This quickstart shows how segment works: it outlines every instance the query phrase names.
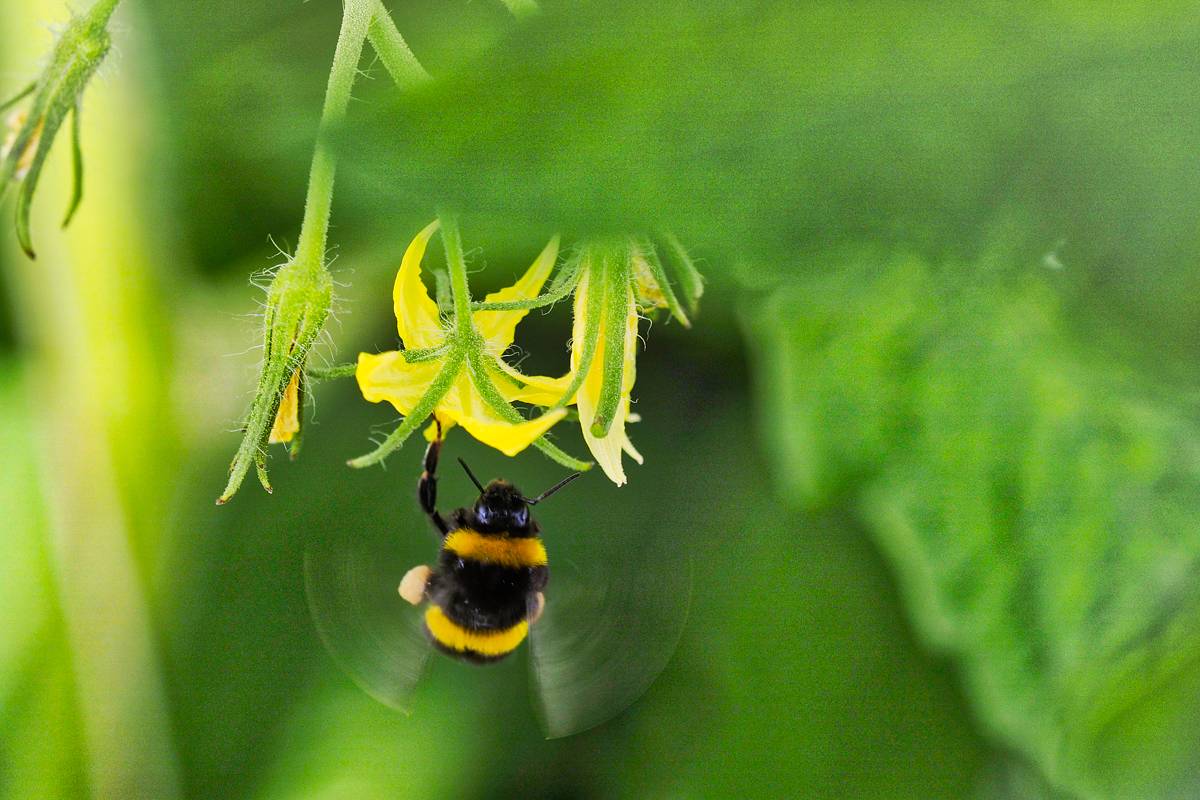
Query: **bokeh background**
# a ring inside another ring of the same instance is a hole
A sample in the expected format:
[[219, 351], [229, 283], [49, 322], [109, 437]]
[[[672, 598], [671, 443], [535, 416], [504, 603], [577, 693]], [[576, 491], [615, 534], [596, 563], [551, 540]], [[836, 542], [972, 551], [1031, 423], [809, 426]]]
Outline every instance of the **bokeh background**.
[[[115, 19], [116, 51], [86, 99], [87, 198], [70, 232], [56, 230], [69, 182], [58, 152], [35, 207], [39, 261], [21, 258], [8, 227], [0, 239], [0, 794], [6, 797], [303, 798], [441, 797], [1190, 798], [1200, 794], [1200, 339], [1200, 64], [1200, 21], [1190, 3], [742, 3], [545, 1], [542, 15], [519, 21], [492, 0], [389, 2], [398, 26], [436, 81], [402, 97], [368, 56], [347, 131], [333, 219], [340, 310], [319, 356], [331, 362], [395, 346], [389, 287], [404, 245], [442, 203], [462, 209], [476, 293], [507, 283], [555, 230], [568, 238], [668, 226], [690, 245], [709, 281], [695, 329], [655, 323], [639, 361], [636, 443], [647, 459], [620, 490], [591, 475], [541, 512], [551, 544], [631, 532], [670, 539], [693, 557], [691, 617], [673, 661], [640, 703], [604, 726], [566, 740], [543, 741], [532, 712], [523, 656], [489, 671], [436, 661], [407, 718], [369, 699], [332, 663], [308, 619], [301, 565], [306, 544], [363, 529], [429, 542], [412, 494], [421, 448], [412, 442], [381, 468], [357, 473], [342, 466], [396, 421], [391, 410], [362, 402], [350, 381], [321, 385], [301, 460], [273, 456], [274, 497], [248, 483], [228, 507], [214, 508], [255, 373], [260, 275], [293, 243], [340, 7], [336, 0], [128, 0]], [[0, 85], [11, 91], [35, 72], [66, 9], [56, 0], [0, 0]], [[450, 444], [482, 473], [547, 486], [562, 472], [533, 451], [511, 461], [458, 435]], [[561, 372], [570, 317], [566, 304], [521, 325], [530, 370]], [[443, 498], [468, 498], [466, 478], [446, 469]], [[582, 453], [577, 433], [563, 428], [561, 444]]]

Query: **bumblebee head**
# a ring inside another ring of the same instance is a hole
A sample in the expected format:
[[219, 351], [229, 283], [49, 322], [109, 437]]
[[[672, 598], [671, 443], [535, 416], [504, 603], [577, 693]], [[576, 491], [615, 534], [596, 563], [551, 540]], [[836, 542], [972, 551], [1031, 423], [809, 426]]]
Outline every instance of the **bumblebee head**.
[[480, 495], [473, 508], [476, 524], [481, 531], [492, 532], [508, 531], [514, 533], [526, 532], [534, 526], [529, 509], [550, 496], [575, 479], [581, 476], [579, 472], [569, 476], [535, 498], [527, 498], [510, 482], [500, 479], [493, 480], [485, 488], [461, 458], [460, 463], [474, 484], [480, 491]]
[[482, 491], [473, 509], [477, 524], [484, 530], [505, 531], [522, 531], [530, 526], [529, 502], [514, 485], [506, 481], [497, 479], [490, 482]]

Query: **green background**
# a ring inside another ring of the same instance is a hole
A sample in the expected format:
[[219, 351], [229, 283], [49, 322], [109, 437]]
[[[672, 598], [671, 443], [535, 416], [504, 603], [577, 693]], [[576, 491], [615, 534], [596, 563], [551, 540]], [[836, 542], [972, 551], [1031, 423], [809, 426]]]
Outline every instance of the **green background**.
[[[0, 795], [26, 797], [471, 797], [1188, 798], [1200, 793], [1200, 429], [1197, 425], [1200, 209], [1200, 20], [1188, 3], [828, 3], [552, 2], [520, 22], [491, 0], [390, 3], [396, 23], [435, 82], [402, 96], [368, 55], [346, 130], [332, 229], [339, 306], [317, 357], [333, 363], [396, 346], [389, 291], [402, 248], [443, 203], [462, 209], [476, 295], [509, 283], [556, 230], [568, 238], [668, 227], [689, 245], [709, 283], [694, 329], [655, 321], [638, 360], [636, 444], [647, 460], [621, 489], [592, 474], [540, 510], [550, 554], [586, 537], [662, 537], [693, 557], [690, 619], [667, 671], [635, 707], [594, 731], [544, 742], [531, 709], [524, 656], [487, 671], [436, 660], [406, 718], [363, 695], [326, 655], [307, 613], [301, 568], [306, 544], [363, 530], [429, 542], [413, 493], [421, 449], [412, 441], [380, 468], [355, 473], [342, 465], [396, 422], [390, 409], [363, 403], [350, 381], [320, 385], [301, 460], [272, 457], [273, 497], [249, 483], [227, 507], [214, 508], [257, 366], [259, 277], [294, 240], [340, 5], [330, 0], [146, 0], [123, 5], [114, 28], [117, 47], [84, 106], [88, 196], [68, 235], [54, 225], [67, 191], [64, 163], [52, 165], [34, 210], [40, 260], [28, 263], [3, 233], [0, 380]], [[14, 89], [34, 72], [64, 11], [55, 3], [0, 0], [0, 85]], [[532, 491], [562, 472], [533, 451], [511, 461], [457, 433], [447, 445], [483, 475], [506, 475]], [[521, 324], [529, 371], [562, 372], [570, 321], [566, 302]], [[470, 498], [466, 477], [445, 470], [444, 506]], [[568, 423], [557, 440], [577, 454], [584, 446]]]

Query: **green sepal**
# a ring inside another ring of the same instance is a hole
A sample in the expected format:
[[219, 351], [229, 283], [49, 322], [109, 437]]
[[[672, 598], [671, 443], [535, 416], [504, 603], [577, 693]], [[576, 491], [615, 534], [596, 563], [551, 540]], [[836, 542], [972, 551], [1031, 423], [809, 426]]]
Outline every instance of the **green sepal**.
[[582, 271], [582, 254], [575, 254], [559, 272], [551, 286], [544, 294], [532, 299], [496, 302], [478, 302], [471, 304], [474, 311], [497, 311], [530, 310], [553, 305], [566, 297], [575, 289]]
[[83, 195], [83, 157], [81, 141], [81, 123], [80, 119], [81, 103], [77, 100], [72, 111], [72, 193], [68, 208], [62, 223], [62, 229], [68, 227], [82, 201]]
[[328, 367], [318, 367], [310, 364], [306, 366], [305, 377], [310, 382], [317, 382], [355, 376], [357, 371], [357, 362], [349, 362]]
[[[485, 402], [501, 419], [512, 424], [520, 424], [527, 421], [515, 407], [505, 399], [493, 382], [489, 369], [488, 361], [490, 357], [486, 357], [480, 353], [470, 353], [467, 360], [472, 382]], [[552, 443], [544, 435], [533, 441], [533, 446], [559, 464], [578, 471], [586, 471], [592, 467], [592, 463], [576, 459], [565, 452]], [[505, 373], [498, 366], [491, 368], [503, 375]], [[542, 413], [550, 413], [551, 409]]]
[[669, 312], [686, 328], [691, 328], [691, 323], [678, 298], [667, 276], [665, 269], [653, 243], [647, 240], [638, 244], [638, 251], [643, 257], [651, 275], [662, 293]]
[[408, 349], [402, 350], [401, 352], [406, 363], [420, 363], [438, 359], [449, 353], [450, 347], [449, 343], [444, 344], [428, 348]]
[[453, 303], [449, 277], [445, 270], [437, 269], [431, 270], [435, 283], [435, 295], [436, 303], [441, 314], [448, 317], [453, 314]]
[[273, 493], [273, 489], [270, 483], [265, 462], [265, 454], [260, 453], [255, 456], [254, 462], [257, 476], [264, 490], [269, 493]]
[[38, 86], [37, 81], [32, 81], [15, 95], [7, 100], [0, 102], [0, 113], [13, 106], [34, 92]]
[[265, 473], [265, 456], [270, 435], [282, 396], [293, 374], [305, 370], [308, 354], [323, 329], [331, 309], [333, 285], [332, 278], [322, 263], [314, 265], [293, 260], [280, 269], [269, 287], [264, 335], [264, 357], [255, 394], [247, 419], [244, 436], [232, 462], [229, 480], [217, 503], [224, 504], [236, 493], [252, 464], [260, 471], [260, 481]]
[[465, 358], [461, 349], [455, 347], [450, 353], [441, 369], [427, 388], [426, 392], [400, 424], [375, 450], [347, 462], [348, 466], [355, 468], [361, 468], [380, 463], [389, 455], [401, 446], [404, 442], [435, 410], [438, 404], [449, 391], [463, 366]]
[[578, 365], [565, 392], [554, 405], [552, 409], [562, 408], [570, 404], [586, 378], [597, 352], [601, 318], [604, 312], [605, 285], [602, 260], [603, 256], [594, 245], [588, 245], [581, 258], [582, 263], [580, 273], [575, 282], [577, 287], [585, 269], [587, 273], [587, 299], [583, 347]]
[[[35, 92], [30, 114], [15, 139], [11, 150], [0, 166], [0, 187], [6, 186], [14, 177], [21, 161], [36, 137], [37, 145], [28, 173], [20, 182], [16, 211], [16, 232], [22, 248], [31, 259], [35, 257], [30, 228], [31, 205], [45, 161], [57, 135], [68, 114], [78, 109], [84, 90], [111, 48], [111, 39], [105, 27], [115, 6], [114, 2], [99, 2], [86, 14], [73, 17], [56, 44], [45, 72], [35, 83], [33, 90], [28, 88], [5, 106]], [[82, 155], [77, 153], [77, 169], [82, 170]], [[82, 181], [77, 178], [75, 192], [82, 192]], [[76, 144], [78, 148], [78, 130], [76, 126]]]
[[692, 316], [697, 315], [699, 308], [699, 301], [703, 294], [704, 288], [704, 279], [684, 246], [674, 235], [668, 232], [663, 232], [662, 237], [667, 246], [668, 251], [671, 256], [670, 263], [674, 270], [679, 281], [681, 292]]
[[632, 295], [631, 254], [628, 248], [623, 247], [609, 250], [604, 257], [606, 293], [603, 366], [601, 390], [591, 428], [592, 435], [601, 438], [606, 436], [615, 418], [623, 394], [626, 328], [633, 301]]

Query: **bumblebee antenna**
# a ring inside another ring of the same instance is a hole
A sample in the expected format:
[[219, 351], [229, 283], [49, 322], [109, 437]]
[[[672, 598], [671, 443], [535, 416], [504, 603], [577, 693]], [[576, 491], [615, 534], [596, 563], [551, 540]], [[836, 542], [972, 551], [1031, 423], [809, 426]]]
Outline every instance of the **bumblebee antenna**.
[[461, 465], [470, 479], [479, 490], [481, 495], [486, 492], [484, 488], [463, 459], [460, 456], [457, 460]]
[[531, 506], [536, 505], [541, 501], [546, 499], [576, 479], [582, 476], [582, 472], [577, 472], [560, 481], [537, 497], [532, 499], [526, 499], [526, 503]]

